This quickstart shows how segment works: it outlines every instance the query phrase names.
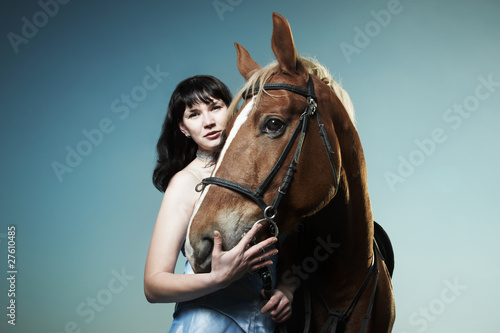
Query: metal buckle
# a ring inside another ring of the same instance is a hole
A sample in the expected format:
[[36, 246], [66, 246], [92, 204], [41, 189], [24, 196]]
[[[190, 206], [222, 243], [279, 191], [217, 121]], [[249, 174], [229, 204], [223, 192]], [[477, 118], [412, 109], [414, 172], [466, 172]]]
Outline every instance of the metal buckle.
[[313, 97], [309, 97], [311, 96], [307, 97], [307, 101], [309, 104], [307, 111], [308, 115], [313, 115], [315, 112], [317, 108], [317, 104]]

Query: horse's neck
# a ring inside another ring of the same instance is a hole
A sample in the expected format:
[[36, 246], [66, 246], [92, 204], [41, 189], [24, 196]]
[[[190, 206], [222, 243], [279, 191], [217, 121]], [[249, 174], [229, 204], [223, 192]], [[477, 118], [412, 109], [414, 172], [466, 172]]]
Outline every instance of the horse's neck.
[[[351, 121], [345, 119], [341, 122], [347, 126], [338, 126], [339, 120], [333, 120], [337, 123], [336, 128], [340, 128], [337, 132], [342, 158], [342, 166], [339, 192], [336, 198], [331, 201], [328, 213], [334, 218], [333, 229], [338, 228], [342, 230], [341, 236], [341, 241], [346, 251], [340, 260], [344, 260], [359, 265], [357, 268], [364, 266], [368, 267], [371, 263], [371, 258], [373, 251], [373, 218], [370, 200], [368, 190], [366, 164], [362, 147], [358, 134]], [[338, 221], [336, 216], [339, 216]]]
[[312, 217], [307, 226], [310, 234], [308, 238], [313, 242], [309, 244], [309, 249], [314, 254], [317, 244], [326, 245], [335, 249], [318, 270], [318, 276], [330, 279], [336, 279], [338, 284], [352, 283], [353, 277], [359, 275], [359, 279], [363, 278], [365, 272], [364, 268], [368, 268], [373, 251], [372, 246], [373, 233], [371, 208], [364, 177], [354, 176], [346, 174], [344, 169], [342, 173], [342, 184], [336, 196], [327, 206]]

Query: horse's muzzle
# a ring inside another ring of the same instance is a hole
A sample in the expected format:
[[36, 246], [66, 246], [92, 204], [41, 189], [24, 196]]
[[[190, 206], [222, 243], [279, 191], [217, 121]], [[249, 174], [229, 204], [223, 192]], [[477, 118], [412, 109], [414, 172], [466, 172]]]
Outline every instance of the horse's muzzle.
[[214, 242], [213, 238], [207, 237], [203, 237], [197, 244], [197, 245], [194, 249], [195, 255], [190, 258], [189, 260], [192, 266], [195, 273], [207, 273], [211, 271], [212, 252], [213, 250]]

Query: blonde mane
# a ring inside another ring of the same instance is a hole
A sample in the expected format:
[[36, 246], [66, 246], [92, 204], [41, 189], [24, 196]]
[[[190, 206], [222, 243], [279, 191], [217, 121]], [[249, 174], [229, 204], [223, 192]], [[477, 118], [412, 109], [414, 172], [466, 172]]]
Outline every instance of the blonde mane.
[[[322, 81], [330, 87], [342, 103], [354, 125], [355, 121], [355, 116], [352, 102], [347, 92], [342, 88], [340, 84], [333, 79], [327, 68], [320, 64], [316, 59], [312, 58], [300, 57], [299, 55], [298, 61], [306, 68], [307, 72], [316, 76]], [[252, 91], [253, 87], [258, 86], [259, 90], [252, 93], [257, 97], [254, 105], [257, 105], [262, 93], [270, 95], [267, 91], [264, 91], [263, 87], [266, 82], [268, 82], [272, 75], [278, 72], [279, 68], [277, 61], [274, 61], [266, 66], [254, 71], [250, 78], [236, 95], [229, 108], [229, 114], [234, 115], [239, 109], [238, 105], [243, 96], [246, 91]]]

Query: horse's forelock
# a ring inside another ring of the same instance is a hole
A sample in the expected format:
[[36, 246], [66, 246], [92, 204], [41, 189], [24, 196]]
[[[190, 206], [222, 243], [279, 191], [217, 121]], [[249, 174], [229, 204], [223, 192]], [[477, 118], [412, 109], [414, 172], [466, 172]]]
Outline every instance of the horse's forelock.
[[261, 96], [264, 91], [263, 87], [265, 83], [267, 83], [271, 77], [279, 71], [279, 65], [276, 60], [266, 66], [254, 71], [250, 78], [240, 90], [236, 95], [231, 104], [229, 108], [229, 112], [232, 118], [238, 113], [240, 100], [242, 100], [244, 95], [246, 91], [251, 91], [255, 86], [259, 86], [259, 90], [252, 94], [255, 98], [254, 103], [257, 104]]
[[[341, 84], [333, 79], [327, 68], [322, 65], [314, 58], [304, 57], [299, 56], [297, 60], [302, 64], [309, 74], [313, 74], [330, 87], [342, 103], [354, 125], [355, 121], [355, 115], [352, 102], [347, 92], [343, 89]], [[265, 83], [269, 82], [270, 78], [274, 75], [280, 72], [279, 62], [275, 61], [262, 68], [255, 70], [249, 79], [236, 95], [229, 107], [229, 114], [233, 117], [238, 112], [240, 101], [247, 91], [251, 91], [256, 85], [260, 89], [252, 94], [256, 97], [255, 101], [255, 105], [257, 105], [263, 93], [269, 94], [263, 88]]]

